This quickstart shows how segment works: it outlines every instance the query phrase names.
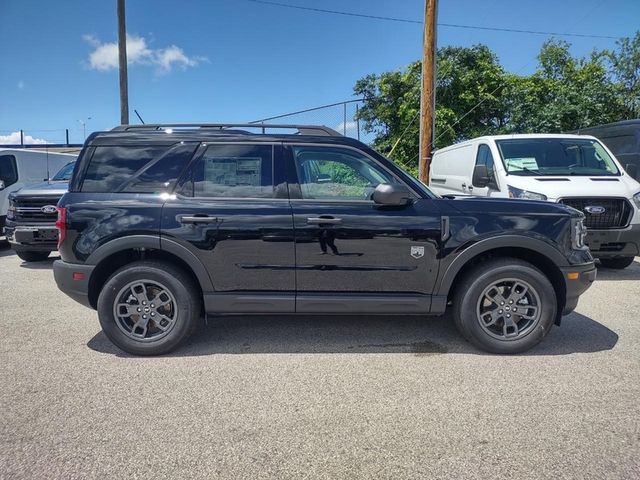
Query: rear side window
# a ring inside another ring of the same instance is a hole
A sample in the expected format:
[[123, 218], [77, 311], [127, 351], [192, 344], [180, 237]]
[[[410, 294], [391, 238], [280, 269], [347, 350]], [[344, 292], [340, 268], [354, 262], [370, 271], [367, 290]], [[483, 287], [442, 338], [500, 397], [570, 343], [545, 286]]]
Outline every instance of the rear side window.
[[180, 144], [172, 146], [102, 146], [96, 147], [88, 166], [82, 185], [81, 191], [98, 193], [103, 192], [152, 193], [166, 191], [172, 188], [187, 162], [197, 147], [197, 143]]
[[18, 181], [18, 175], [15, 156], [11, 155], [2, 155], [0, 158], [0, 181], [1, 179], [6, 187], [10, 186]]
[[200, 197], [239, 198], [273, 198], [274, 194], [273, 179], [273, 145], [224, 145], [210, 145], [195, 165], [190, 178], [184, 186], [181, 192], [189, 196]]

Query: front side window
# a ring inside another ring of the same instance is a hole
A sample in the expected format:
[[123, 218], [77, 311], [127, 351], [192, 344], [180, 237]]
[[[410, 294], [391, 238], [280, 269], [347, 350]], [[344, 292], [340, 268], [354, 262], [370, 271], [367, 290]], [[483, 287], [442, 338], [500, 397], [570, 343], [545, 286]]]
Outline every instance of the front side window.
[[327, 147], [299, 146], [301, 147], [292, 147], [303, 199], [370, 200], [373, 192], [380, 183], [400, 183], [391, 174], [383, 169], [368, 157], [355, 151], [341, 148]]
[[541, 138], [497, 140], [497, 144], [506, 170], [510, 174], [522, 176], [529, 175], [539, 176], [550, 175], [619, 175], [619, 171], [614, 161], [598, 141], [587, 139], [559, 138]]
[[495, 172], [494, 160], [489, 146], [485, 144], [480, 144], [478, 150], [476, 161], [476, 165], [485, 165], [487, 168], [487, 172], [489, 176], [490, 182], [493, 186], [497, 187]]
[[18, 175], [16, 161], [15, 156], [11, 155], [2, 155], [0, 158], [0, 179], [4, 185], [5, 188], [17, 182], [18, 180]]
[[197, 197], [244, 198], [273, 198], [274, 194], [273, 179], [273, 145], [221, 145], [209, 145], [195, 166], [192, 173], [192, 179], [187, 184], [187, 195]]

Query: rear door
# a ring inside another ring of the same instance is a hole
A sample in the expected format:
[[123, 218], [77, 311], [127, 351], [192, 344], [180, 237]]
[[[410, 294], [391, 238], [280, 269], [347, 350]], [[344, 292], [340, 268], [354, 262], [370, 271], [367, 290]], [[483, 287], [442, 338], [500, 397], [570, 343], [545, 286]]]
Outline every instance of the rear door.
[[175, 193], [164, 205], [162, 219], [162, 241], [175, 241], [191, 250], [207, 270], [214, 288], [214, 292], [204, 292], [208, 312], [293, 312], [295, 301], [295, 264], [292, 213], [283, 172], [280, 145], [267, 143], [211, 143], [201, 146]]
[[416, 196], [410, 205], [399, 207], [386, 207], [374, 203], [370, 196], [379, 183], [403, 183], [399, 179], [375, 160], [360, 150], [344, 146], [310, 145], [291, 145], [287, 147], [293, 178], [290, 184], [291, 202], [293, 208], [296, 248], [297, 312], [367, 312], [376, 313], [404, 311], [415, 313], [426, 313], [429, 309], [438, 264], [437, 255], [440, 232], [440, 215], [434, 201]]

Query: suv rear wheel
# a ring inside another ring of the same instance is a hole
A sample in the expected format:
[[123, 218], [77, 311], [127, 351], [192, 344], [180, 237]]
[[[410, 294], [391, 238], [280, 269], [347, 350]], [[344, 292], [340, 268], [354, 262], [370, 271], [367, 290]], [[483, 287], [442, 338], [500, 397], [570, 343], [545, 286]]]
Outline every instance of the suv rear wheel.
[[631, 265], [634, 261], [635, 257], [615, 257], [613, 258], [601, 258], [600, 262], [603, 267], [613, 269], [623, 269]]
[[19, 258], [26, 262], [33, 262], [42, 261], [46, 260], [49, 256], [50, 252], [48, 251], [15, 251]]
[[513, 258], [504, 258], [484, 262], [468, 272], [457, 287], [454, 302], [454, 319], [457, 327], [464, 337], [479, 348], [494, 353], [518, 353], [528, 350], [540, 342], [552, 327], [557, 312], [557, 304], [555, 291], [549, 279], [539, 270], [529, 263]]
[[199, 323], [201, 310], [201, 300], [197, 294], [199, 291], [189, 275], [179, 268], [168, 262], [151, 261], [139, 261], [126, 266], [115, 272], [106, 282], [99, 295], [97, 307], [100, 324], [107, 337], [117, 346], [128, 353], [139, 355], [157, 355], [169, 352], [177, 347], [193, 333]]

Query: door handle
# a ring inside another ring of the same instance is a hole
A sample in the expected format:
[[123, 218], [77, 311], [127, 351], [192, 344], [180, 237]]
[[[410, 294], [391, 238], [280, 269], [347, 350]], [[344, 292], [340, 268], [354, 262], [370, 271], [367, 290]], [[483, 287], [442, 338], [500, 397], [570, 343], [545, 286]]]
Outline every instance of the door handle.
[[218, 217], [209, 216], [179, 216], [179, 222], [183, 224], [188, 224], [209, 223], [215, 223], [218, 221]]
[[332, 224], [333, 225], [342, 223], [342, 219], [341, 218], [329, 217], [311, 217], [307, 219], [307, 224], [312, 225]]

